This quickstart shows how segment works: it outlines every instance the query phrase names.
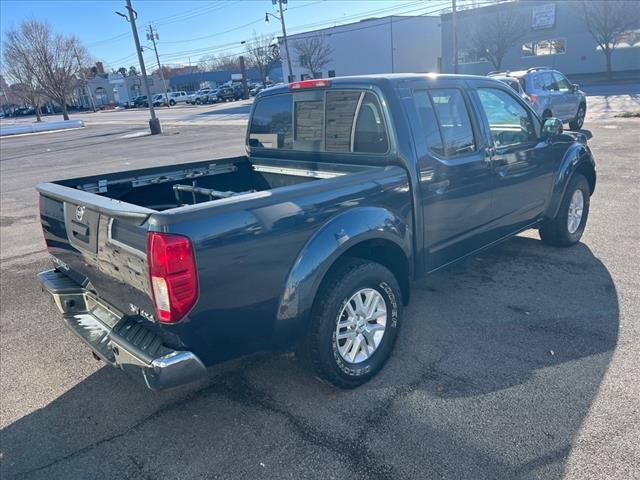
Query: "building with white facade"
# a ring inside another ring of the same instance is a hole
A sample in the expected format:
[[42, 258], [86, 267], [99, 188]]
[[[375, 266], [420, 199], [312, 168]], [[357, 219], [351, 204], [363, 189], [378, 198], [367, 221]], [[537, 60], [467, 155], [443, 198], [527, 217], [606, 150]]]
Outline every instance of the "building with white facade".
[[[440, 70], [441, 44], [440, 16], [387, 16], [389, 17], [367, 19], [354, 23], [296, 34], [288, 36], [288, 41], [294, 79], [302, 79], [312, 74], [300, 65], [299, 54], [296, 48], [296, 43], [309, 38], [318, 38], [331, 49], [330, 60], [317, 76], [324, 77], [367, 74], [412, 72], [436, 72]], [[283, 74], [286, 79], [288, 67], [283, 39], [279, 37], [278, 41], [282, 58]]]

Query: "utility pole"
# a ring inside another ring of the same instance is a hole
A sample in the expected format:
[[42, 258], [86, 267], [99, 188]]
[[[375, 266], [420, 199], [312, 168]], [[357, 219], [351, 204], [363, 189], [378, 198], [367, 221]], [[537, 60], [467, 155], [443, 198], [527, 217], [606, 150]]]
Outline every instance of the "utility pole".
[[162, 67], [160, 63], [156, 42], [160, 38], [157, 32], [157, 28], [155, 32], [151, 23], [148, 27], [147, 39], [152, 41], [157, 61], [159, 73], [163, 84], [165, 99], [167, 106], [170, 107], [167, 91], [167, 88], [163, 72]]
[[[93, 112], [97, 112], [93, 97], [91, 93], [91, 89], [87, 87], [87, 85], [88, 81], [83, 72], [82, 76], [83, 84], [83, 90], [88, 94]], [[80, 57], [77, 50], [74, 45], [74, 54], [78, 63], [79, 69], [80, 70], [82, 70], [82, 66], [81, 62]]]
[[248, 99], [249, 97], [247, 82], [247, 78], [245, 64], [244, 56], [240, 55], [239, 58], [240, 67], [242, 78], [243, 95], [243, 99]]
[[283, 38], [287, 60], [288, 68], [288, 82], [292, 82], [294, 81], [292, 68], [291, 63], [291, 59], [288, 46], [288, 42], [285, 23], [284, 14], [285, 9], [283, 8], [283, 4], [287, 4], [287, 0], [272, 0], [272, 4], [275, 5], [277, 2], [279, 6], [280, 16], [270, 13], [265, 13], [265, 22], [268, 23], [269, 21], [269, 16], [271, 16], [279, 20], [280, 20], [283, 34]]
[[153, 135], [162, 133], [160, 121], [156, 116], [151, 95], [143, 57], [137, 30], [135, 22], [137, 14], [133, 8], [130, 0], [126, 0], [127, 15], [116, 11], [116, 14], [125, 18], [131, 25], [132, 32], [143, 79], [144, 86], [148, 101], [148, 105], [150, 113], [150, 118], [149, 123], [151, 134]]
[[453, 41], [453, 55], [454, 73], [458, 75], [458, 45], [457, 22], [457, 17], [456, 0], [452, 0], [452, 19]]

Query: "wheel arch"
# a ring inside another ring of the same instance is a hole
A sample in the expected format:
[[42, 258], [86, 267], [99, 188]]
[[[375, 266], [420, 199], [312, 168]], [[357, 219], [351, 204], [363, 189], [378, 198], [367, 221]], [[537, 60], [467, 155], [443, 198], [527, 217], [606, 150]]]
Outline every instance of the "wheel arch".
[[276, 324], [274, 334], [277, 343], [287, 342], [283, 339], [293, 336], [298, 338], [306, 331], [308, 320], [318, 292], [329, 274], [346, 258], [353, 257], [375, 261], [387, 267], [394, 275], [398, 281], [404, 301], [408, 301], [410, 292], [410, 279], [413, 274], [412, 233], [409, 223], [398, 215], [383, 207], [364, 207], [349, 210], [335, 217], [323, 226], [307, 243], [299, 253], [289, 273], [278, 307]]

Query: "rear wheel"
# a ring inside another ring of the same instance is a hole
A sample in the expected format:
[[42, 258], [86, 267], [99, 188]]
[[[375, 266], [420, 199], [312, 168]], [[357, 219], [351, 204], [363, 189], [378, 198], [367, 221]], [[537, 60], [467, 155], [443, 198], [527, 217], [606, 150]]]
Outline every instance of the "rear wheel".
[[170, 100], [169, 105], [171, 106], [175, 106], [176, 104], [175, 100]]
[[314, 307], [309, 331], [301, 347], [301, 354], [311, 365], [318, 376], [340, 388], [354, 388], [371, 379], [386, 363], [394, 346], [402, 313], [402, 298], [396, 278], [387, 268], [377, 263], [358, 259], [350, 259], [331, 272], [320, 291]]
[[586, 112], [586, 106], [583, 104], [581, 104], [578, 109], [576, 116], [569, 124], [570, 129], [574, 131], [579, 131], [583, 125]]
[[572, 178], [568, 186], [557, 214], [555, 218], [547, 221], [540, 227], [539, 231], [541, 239], [546, 243], [551, 245], [565, 247], [573, 245], [579, 241], [584, 231], [588, 217], [590, 201], [590, 188], [587, 180], [582, 174], [576, 174]]

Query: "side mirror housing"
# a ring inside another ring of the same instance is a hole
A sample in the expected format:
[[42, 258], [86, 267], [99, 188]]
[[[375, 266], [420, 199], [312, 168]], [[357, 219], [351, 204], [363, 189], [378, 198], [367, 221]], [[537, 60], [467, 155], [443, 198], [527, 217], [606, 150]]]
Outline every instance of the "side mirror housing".
[[542, 136], [544, 139], [548, 139], [554, 136], [561, 134], [563, 131], [563, 126], [562, 121], [557, 118], [552, 117], [546, 119], [543, 124], [542, 129]]
[[572, 84], [572, 89], [574, 92], [578, 91], [580, 87], [579, 84]]

